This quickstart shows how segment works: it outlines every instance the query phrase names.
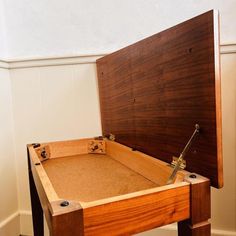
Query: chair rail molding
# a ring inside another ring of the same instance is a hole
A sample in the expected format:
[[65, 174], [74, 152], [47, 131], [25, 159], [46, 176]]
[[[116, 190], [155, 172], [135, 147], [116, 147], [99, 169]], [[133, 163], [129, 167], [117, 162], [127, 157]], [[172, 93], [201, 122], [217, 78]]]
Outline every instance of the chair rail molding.
[[[29, 68], [36, 67], [57, 66], [67, 65], [86, 64], [95, 63], [97, 59], [110, 53], [111, 52], [100, 52], [102, 53], [95, 54], [73, 55], [51, 56], [41, 57], [19, 58], [10, 58], [0, 59], [0, 68], [8, 69]], [[236, 53], [236, 42], [234, 43], [224, 43], [220, 45], [220, 52], [222, 55], [227, 54], [232, 54]]]
[[226, 44], [221, 44], [220, 49], [220, 53], [223, 54], [232, 54], [236, 53], [236, 43], [224, 43]]

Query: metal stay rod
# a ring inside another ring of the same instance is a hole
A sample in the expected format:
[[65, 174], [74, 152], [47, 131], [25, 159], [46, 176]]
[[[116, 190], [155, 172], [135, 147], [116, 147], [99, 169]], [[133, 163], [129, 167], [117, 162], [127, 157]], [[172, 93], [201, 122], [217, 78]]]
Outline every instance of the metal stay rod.
[[192, 143], [194, 139], [199, 133], [200, 128], [199, 124], [195, 124], [195, 129], [192, 135], [187, 143], [184, 148], [180, 155], [174, 168], [173, 171], [170, 176], [167, 182], [167, 184], [169, 184], [173, 183], [174, 180], [177, 173], [180, 168], [181, 163], [183, 162], [184, 158], [186, 155], [186, 154], [191, 146]]

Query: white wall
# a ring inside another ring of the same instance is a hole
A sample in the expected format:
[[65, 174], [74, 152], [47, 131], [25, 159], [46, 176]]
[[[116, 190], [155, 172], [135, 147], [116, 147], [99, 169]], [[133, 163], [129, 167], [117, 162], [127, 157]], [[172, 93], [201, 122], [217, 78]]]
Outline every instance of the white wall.
[[[0, 148], [1, 152], [0, 157], [0, 184], [1, 188], [0, 195], [0, 235], [4, 235], [8, 222], [11, 222], [12, 214], [15, 217], [18, 211], [17, 188], [16, 175], [16, 166], [14, 153], [13, 132], [12, 102], [11, 93], [11, 84], [8, 70], [0, 68]], [[16, 222], [13, 224], [15, 228], [12, 232], [17, 232], [20, 225]]]
[[42, 56], [48, 56], [98, 53], [103, 52], [110, 52], [157, 32], [210, 9], [215, 8], [220, 10], [221, 14], [221, 37], [223, 43], [236, 42], [236, 28], [234, 22], [236, 22], [236, 0], [175, 0], [128, 0], [97, 0], [93, 1], [79, 0], [39, 0], [23, 0], [19, 1], [15, 0], [1, 0], [3, 3], [6, 25], [7, 41], [8, 42], [7, 55], [10, 58]]
[[5, 19], [6, 20], [3, 2], [4, 1], [0, 0], [0, 59], [6, 58], [7, 54], [7, 47], [8, 49], [7, 42], [6, 27], [6, 23]]

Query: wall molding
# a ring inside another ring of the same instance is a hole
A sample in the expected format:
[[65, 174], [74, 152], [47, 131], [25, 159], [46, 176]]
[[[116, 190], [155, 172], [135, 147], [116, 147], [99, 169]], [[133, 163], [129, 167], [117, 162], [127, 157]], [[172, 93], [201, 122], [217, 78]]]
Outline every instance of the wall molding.
[[28, 68], [36, 67], [55, 66], [71, 65], [84, 64], [88, 64], [95, 63], [97, 59], [98, 59], [103, 56], [107, 55], [107, 53], [102, 53], [100, 54], [94, 54], [70, 56], [71, 55], [65, 56], [50, 57], [34, 58], [19, 59], [15, 60], [13, 59], [6, 61], [9, 65], [9, 69]]
[[[7, 69], [15, 69], [26, 68], [39, 67], [58, 66], [69, 65], [84, 64], [88, 64], [95, 63], [97, 59], [110, 53], [111, 52], [105, 52], [96, 54], [78, 55], [69, 55], [61, 56], [39, 57], [23, 58], [9, 59], [0, 59], [0, 68]], [[220, 52], [222, 55], [227, 54], [232, 54], [236, 53], [236, 43], [228, 43], [226, 44], [221, 44], [220, 48]]]
[[9, 69], [9, 63], [7, 61], [3, 60], [0, 59], [0, 68], [5, 69]]
[[0, 68], [7, 69], [15, 69], [26, 68], [41, 67], [56, 66], [71, 65], [84, 64], [88, 64], [95, 63], [97, 59], [108, 54], [109, 53], [103, 53], [99, 54], [95, 54], [79, 55], [75, 55], [69, 56], [71, 55], [63, 56], [58, 56], [52, 57], [54, 56], [46, 57], [35, 57], [27, 58], [7, 59], [0, 59]]
[[[18, 234], [14, 234], [15, 235], [19, 234], [24, 235], [29, 235], [32, 230], [32, 223], [31, 218], [32, 216], [31, 211], [17, 211], [9, 216], [4, 220], [0, 222], [0, 235], [12, 235], [12, 234], [6, 234], [9, 232], [13, 230]], [[176, 230], [177, 232], [177, 227], [174, 225], [167, 225], [169, 226], [160, 227], [158, 231], [154, 230], [147, 232], [147, 236], [160, 235], [164, 236], [171, 235], [175, 235]], [[212, 236], [236, 236], [236, 231], [221, 230], [217, 229], [212, 229]], [[1, 232], [4, 232], [4, 234], [1, 234]]]
[[[236, 231], [221, 230], [215, 229], [211, 229], [211, 236], [236, 236]], [[174, 225], [168, 225], [160, 228], [164, 231], [162, 232], [169, 232], [167, 233], [165, 234], [168, 235], [172, 232], [176, 232], [177, 231], [177, 227]]]
[[[29, 236], [31, 235], [27, 232], [31, 232], [32, 230], [32, 223], [31, 218], [32, 216], [31, 211], [20, 211], [13, 214], [5, 220], [4, 219], [4, 224], [2, 223], [0, 223], [0, 231], [1, 229], [1, 225], [5, 225], [6, 227], [6, 224], [11, 222], [14, 218], [18, 217], [21, 222], [21, 235], [25, 235]], [[165, 236], [176, 235], [177, 228], [176, 225], [172, 224], [173, 225], [168, 225], [160, 228], [157, 230], [152, 230], [144, 233], [148, 236]], [[236, 236], [236, 231], [221, 230], [217, 229], [212, 229], [211, 234], [213, 236]], [[138, 235], [143, 235], [143, 233]]]
[[[32, 216], [31, 211], [17, 211], [9, 216], [4, 220], [0, 222], [0, 233], [3, 232], [5, 233], [1, 235], [4, 235], [13, 230], [19, 234], [26, 235], [31, 235], [28, 233], [32, 231], [32, 223], [31, 218]], [[147, 236], [160, 235], [164, 236], [171, 235], [175, 235], [175, 233], [177, 229], [176, 225], [168, 225], [158, 229], [158, 231], [154, 230], [150, 231], [146, 233]], [[236, 231], [221, 230], [217, 229], [212, 229], [212, 236], [236, 236]], [[14, 225], [14, 230], [13, 228]], [[7, 234], [10, 235], [12, 234]]]
[[221, 49], [220, 52], [222, 54], [232, 54], [236, 53], [236, 43], [228, 43], [226, 44], [221, 44], [220, 49]]
[[[19, 216], [20, 222], [20, 234], [23, 235], [28, 236], [33, 235], [32, 217], [32, 215], [31, 211], [27, 211], [23, 210], [25, 211], [19, 211], [20, 218]], [[45, 236], [47, 236], [46, 233]]]
[[0, 228], [6, 227], [4, 226], [6, 225], [10, 222], [15, 218], [19, 216], [19, 212], [17, 212], [19, 211], [15, 212], [2, 221], [0, 223]]
[[0, 235], [20, 235], [20, 215], [19, 211], [17, 211], [15, 212], [6, 218], [2, 221], [0, 223]]

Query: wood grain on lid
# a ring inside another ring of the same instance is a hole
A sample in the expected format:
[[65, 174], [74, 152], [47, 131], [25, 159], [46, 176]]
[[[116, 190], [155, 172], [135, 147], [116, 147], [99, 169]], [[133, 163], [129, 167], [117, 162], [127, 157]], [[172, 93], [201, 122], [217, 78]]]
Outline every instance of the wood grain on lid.
[[116, 141], [170, 163], [173, 156], [178, 156], [194, 130], [194, 126], [197, 122], [201, 128], [201, 133], [194, 143], [186, 158], [188, 171], [196, 172], [211, 179], [211, 186], [218, 187], [223, 186], [221, 135], [221, 114], [219, 64], [218, 35], [218, 19], [217, 12], [212, 10], [178, 25], [136, 43], [102, 58], [97, 61], [97, 65], [101, 112], [103, 134], [113, 133], [116, 137]]

